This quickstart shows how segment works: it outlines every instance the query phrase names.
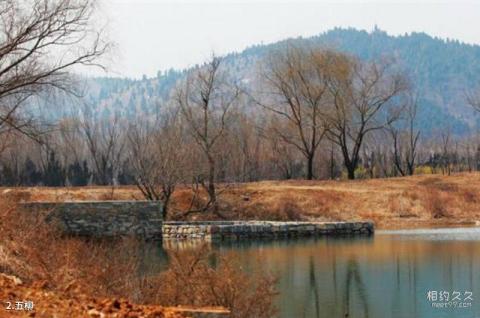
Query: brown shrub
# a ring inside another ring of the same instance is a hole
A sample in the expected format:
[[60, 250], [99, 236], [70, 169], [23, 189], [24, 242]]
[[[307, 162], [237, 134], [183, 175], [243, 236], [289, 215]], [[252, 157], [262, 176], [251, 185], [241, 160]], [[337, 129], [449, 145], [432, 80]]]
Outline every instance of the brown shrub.
[[417, 217], [418, 215], [412, 211], [412, 201], [415, 199], [409, 198], [406, 194], [399, 196], [394, 196], [390, 197], [388, 205], [388, 208], [389, 212], [402, 218], [408, 218]]
[[0, 218], [4, 221], [0, 223], [0, 246], [4, 250], [3, 255], [0, 259], [0, 271], [20, 277], [23, 281], [46, 281], [50, 288], [65, 291], [75, 290], [98, 296], [130, 296], [127, 292], [132, 290], [132, 284], [138, 283], [135, 270], [138, 266], [139, 258], [139, 242], [131, 238], [126, 238], [114, 241], [110, 240], [88, 240], [83, 238], [63, 236], [54, 222], [46, 223], [45, 218], [49, 211], [35, 213], [19, 211], [14, 205]]
[[434, 187], [435, 189], [446, 192], [454, 192], [458, 191], [458, 185], [456, 184], [445, 182], [439, 182], [441, 183], [437, 183]]
[[281, 211], [282, 215], [284, 215], [286, 220], [290, 221], [294, 221], [301, 220], [302, 218], [301, 208], [296, 203], [291, 201], [288, 201], [284, 203], [284, 204]]
[[[276, 279], [272, 276], [260, 271], [247, 274], [243, 272], [235, 259], [221, 257], [203, 247], [196, 250], [185, 252], [169, 252], [170, 266], [168, 270], [160, 276], [155, 278], [149, 283], [152, 292], [148, 302], [159, 303], [166, 305], [221, 306], [230, 309], [232, 318], [254, 317], [259, 318], [274, 317], [276, 312], [273, 303], [273, 299], [277, 293], [275, 289]], [[212, 260], [215, 266], [211, 266]]]
[[429, 189], [425, 192], [424, 201], [424, 206], [427, 212], [429, 212], [432, 218], [440, 218], [447, 217], [451, 214], [448, 209], [448, 195], [441, 191], [434, 189]]
[[461, 192], [463, 199], [466, 203], [474, 203], [474, 204], [479, 202], [478, 194], [476, 191], [469, 189], [463, 189]]
[[266, 211], [264, 213], [263, 219], [268, 218], [266, 219], [281, 221], [297, 221], [303, 219], [302, 215], [302, 211], [301, 207], [297, 204], [293, 198], [286, 196], [279, 198], [273, 203], [271, 207], [267, 207]]
[[441, 178], [437, 177], [429, 177], [422, 180], [419, 183], [418, 181], [418, 185], [425, 186], [430, 186], [436, 184], [436, 183], [441, 182]]
[[250, 201], [239, 209], [233, 207], [230, 209], [236, 211], [235, 215], [230, 215], [230, 217], [236, 219], [259, 220], [284, 221], [296, 221], [304, 219], [302, 208], [295, 202], [296, 200], [287, 196], [283, 196], [279, 198], [270, 199], [266, 202]]
[[453, 192], [458, 191], [458, 184], [442, 181], [442, 179], [438, 177], [432, 177], [424, 180], [418, 183], [418, 184], [427, 188], [438, 190], [446, 192]]

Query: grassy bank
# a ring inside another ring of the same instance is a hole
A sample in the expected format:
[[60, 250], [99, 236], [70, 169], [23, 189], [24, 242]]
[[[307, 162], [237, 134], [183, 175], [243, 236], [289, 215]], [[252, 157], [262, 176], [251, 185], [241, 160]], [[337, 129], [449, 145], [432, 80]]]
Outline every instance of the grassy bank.
[[[449, 176], [435, 175], [424, 175], [396, 178], [349, 181], [305, 181], [301, 180], [281, 181], [267, 181], [239, 184], [219, 185], [221, 196], [221, 210], [228, 219], [310, 220], [374, 220], [378, 228], [410, 228], [430, 226], [450, 226], [472, 224], [480, 221], [480, 173], [463, 173]], [[133, 187], [27, 188], [0, 188], [0, 194], [5, 197], [14, 197], [18, 200], [33, 201], [94, 200], [115, 200], [142, 199], [141, 193]], [[181, 186], [174, 195], [170, 217], [174, 219], [186, 218], [181, 214], [190, 206], [192, 195], [190, 189]], [[198, 213], [189, 215], [189, 219], [212, 219], [212, 215]]]

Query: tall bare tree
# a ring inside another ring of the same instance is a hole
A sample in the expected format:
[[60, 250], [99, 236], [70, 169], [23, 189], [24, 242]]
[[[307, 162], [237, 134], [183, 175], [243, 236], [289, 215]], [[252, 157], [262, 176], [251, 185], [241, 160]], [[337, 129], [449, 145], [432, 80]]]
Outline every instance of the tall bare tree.
[[397, 103], [396, 99], [408, 89], [407, 82], [403, 76], [392, 69], [392, 64], [381, 61], [364, 62], [341, 53], [331, 52], [328, 88], [331, 95], [331, 108], [326, 114], [328, 130], [327, 137], [340, 147], [349, 179], [355, 179], [355, 171], [359, 163], [361, 147], [366, 135], [374, 131], [382, 129], [397, 120], [400, 115], [400, 107], [395, 107]]
[[95, 183], [101, 185], [115, 185], [122, 160], [122, 156], [125, 143], [125, 125], [117, 114], [112, 118], [99, 118], [98, 115], [94, 114], [89, 106], [85, 106], [82, 110], [79, 127], [85, 139], [91, 165], [95, 173]]
[[306, 178], [310, 180], [314, 178], [314, 169], [313, 165], [316, 153], [325, 132], [322, 117], [327, 91], [325, 71], [328, 63], [328, 54], [323, 50], [303, 48], [290, 46], [284, 50], [277, 52], [270, 57], [262, 74], [268, 87], [268, 98], [257, 103], [282, 118], [288, 123], [283, 129], [276, 129], [276, 133], [282, 140], [298, 149], [306, 159]]
[[420, 130], [416, 128], [417, 102], [417, 98], [411, 97], [406, 107], [404, 112], [406, 116], [403, 118], [407, 127], [401, 128], [396, 127], [392, 124], [389, 125], [388, 130], [391, 136], [393, 143], [393, 159], [396, 170], [403, 176], [408, 175], [413, 175], [415, 170], [415, 165], [417, 157], [418, 143], [420, 136]]
[[441, 138], [441, 160], [440, 165], [441, 163], [442, 174], [446, 174], [449, 175], [451, 174], [453, 153], [454, 153], [451, 148], [452, 148], [452, 134], [450, 126], [447, 126], [446, 129], [443, 129], [440, 134]]
[[221, 67], [221, 59], [214, 56], [208, 63], [192, 71], [184, 82], [180, 84], [175, 93], [175, 100], [179, 108], [188, 129], [196, 144], [200, 149], [207, 164], [206, 179], [201, 174], [198, 179], [207, 192], [209, 197], [209, 202], [205, 205], [205, 210], [212, 208], [213, 212], [221, 216], [218, 207], [216, 184], [216, 172], [218, 157], [218, 148], [219, 142], [224, 135], [232, 114], [232, 107], [239, 97], [239, 90], [237, 86], [229, 84], [225, 74]]
[[110, 45], [103, 40], [102, 33], [95, 31], [92, 25], [92, 18], [95, 8], [95, 1], [91, 0], [1, 0], [0, 5], [0, 132], [15, 130], [33, 138], [37, 132], [35, 118], [27, 115], [23, 107], [28, 100], [50, 88], [72, 92], [69, 71], [76, 66], [100, 66], [97, 62], [99, 57], [107, 51]]
[[267, 142], [264, 148], [268, 152], [267, 156], [268, 160], [267, 164], [271, 165], [275, 172], [271, 177], [285, 179], [290, 179], [301, 173], [301, 167], [298, 163], [303, 158], [298, 158], [299, 154], [296, 148], [289, 143], [285, 143], [277, 132], [281, 127], [282, 124], [280, 118], [272, 116], [269, 121], [265, 123], [260, 129], [261, 137], [265, 139]]
[[162, 201], [162, 212], [165, 220], [168, 216], [170, 200], [178, 183], [182, 181], [184, 175], [185, 161], [188, 155], [184, 142], [185, 142], [183, 128], [178, 117], [178, 112], [164, 112], [161, 117], [157, 118], [153, 123], [145, 119], [140, 119], [136, 122], [130, 125], [128, 132], [128, 145], [130, 162], [135, 180], [133, 180], [147, 200]]

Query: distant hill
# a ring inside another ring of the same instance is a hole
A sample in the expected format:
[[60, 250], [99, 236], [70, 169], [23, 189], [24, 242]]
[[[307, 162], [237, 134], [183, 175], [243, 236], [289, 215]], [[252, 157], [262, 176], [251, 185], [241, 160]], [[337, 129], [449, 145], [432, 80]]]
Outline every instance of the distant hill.
[[[432, 37], [424, 33], [413, 33], [400, 36], [390, 36], [386, 32], [376, 29], [371, 32], [337, 28], [313, 37], [291, 39], [267, 45], [254, 45], [239, 53], [232, 53], [225, 56], [225, 62], [233, 75], [238, 78], [253, 78], [259, 61], [271, 50], [285, 44], [285, 41], [292, 41], [298, 44], [306, 43], [316, 46], [325, 46], [353, 54], [363, 59], [369, 59], [385, 56], [393, 57], [404, 69], [417, 89], [419, 100], [419, 124], [425, 133], [433, 132], [449, 126], [455, 134], [464, 135], [480, 128], [480, 118], [466, 103], [465, 92], [480, 84], [480, 46], [462, 43], [456, 40], [445, 40]], [[178, 79], [182, 77], [185, 71], [171, 70], [163, 73], [159, 72], [158, 77], [138, 80], [119, 78], [93, 78], [88, 81], [87, 100], [95, 108], [98, 113], [106, 116], [115, 112], [127, 116], [142, 112], [147, 113], [153, 110], [155, 103], [168, 97], [168, 93]]]

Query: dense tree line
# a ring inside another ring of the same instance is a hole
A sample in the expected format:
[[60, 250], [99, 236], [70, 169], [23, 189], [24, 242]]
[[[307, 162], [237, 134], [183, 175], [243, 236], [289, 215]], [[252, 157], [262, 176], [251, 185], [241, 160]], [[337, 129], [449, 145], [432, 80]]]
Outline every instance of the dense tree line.
[[[83, 140], [76, 139], [78, 151], [78, 156], [64, 153], [67, 141], [57, 132], [50, 136], [51, 142], [50, 149], [26, 138], [16, 136], [16, 142], [3, 151], [0, 161], [0, 184], [6, 186], [77, 186], [101, 184], [116, 185], [136, 184], [134, 171], [144, 170], [142, 180], [161, 178], [163, 174], [158, 175], [158, 168], [153, 167], [155, 158], [149, 157], [148, 152], [142, 148], [148, 146], [130, 145], [124, 149], [120, 165], [114, 169], [110, 162], [104, 172], [99, 174]], [[371, 136], [366, 140], [359, 157], [359, 164], [355, 172], [355, 178], [372, 178], [401, 176], [416, 173], [447, 173], [480, 170], [480, 136], [465, 137], [419, 138], [416, 146], [414, 166], [410, 166], [409, 132], [397, 129], [397, 138], [403, 140], [395, 142], [389, 131], [383, 131]], [[302, 154], [293, 147], [284, 143], [268, 128], [259, 128], [255, 118], [247, 122], [243, 114], [238, 117], [238, 123], [229, 127], [230, 131], [222, 138], [222, 147], [219, 151], [219, 170], [215, 180], [219, 182], [247, 182], [268, 179], [277, 179], [281, 180], [306, 178], [306, 164]], [[315, 179], [330, 179], [347, 178], [347, 172], [342, 163], [342, 156], [337, 146], [328, 140], [324, 140], [319, 147], [321, 155], [314, 162]], [[134, 132], [128, 124], [121, 129], [129, 130], [126, 143], [132, 143], [131, 139], [139, 139], [150, 147], [158, 143], [159, 147], [172, 147], [161, 135], [149, 136], [144, 132]], [[181, 159], [187, 162], [189, 169], [202, 166], [197, 153], [186, 141], [182, 141], [184, 147]], [[146, 160], [145, 156], [153, 161], [148, 165], [134, 161]], [[145, 127], [135, 125], [135, 129], [152, 130], [152, 125]], [[159, 194], [152, 194], [149, 198], [158, 199]], [[159, 156], [169, 154], [176, 154], [162, 151]], [[149, 182], [154, 186], [157, 182], [153, 180]], [[189, 182], [192, 178], [182, 177]], [[107, 182], [99, 182], [106, 177]]]

